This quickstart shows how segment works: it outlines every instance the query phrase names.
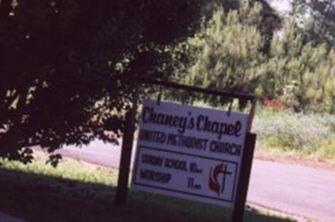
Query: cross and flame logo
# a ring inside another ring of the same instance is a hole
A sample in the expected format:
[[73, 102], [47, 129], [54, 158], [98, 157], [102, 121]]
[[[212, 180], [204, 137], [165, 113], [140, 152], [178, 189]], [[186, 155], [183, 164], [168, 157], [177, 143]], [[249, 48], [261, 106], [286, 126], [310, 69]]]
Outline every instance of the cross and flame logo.
[[[218, 197], [223, 193], [225, 189], [226, 177], [227, 175], [231, 175], [231, 172], [227, 171], [227, 164], [221, 163], [214, 167], [214, 171], [211, 166], [210, 171], [210, 173], [208, 183], [209, 189], [215, 192], [216, 193]], [[222, 174], [222, 181], [219, 181], [219, 175]]]

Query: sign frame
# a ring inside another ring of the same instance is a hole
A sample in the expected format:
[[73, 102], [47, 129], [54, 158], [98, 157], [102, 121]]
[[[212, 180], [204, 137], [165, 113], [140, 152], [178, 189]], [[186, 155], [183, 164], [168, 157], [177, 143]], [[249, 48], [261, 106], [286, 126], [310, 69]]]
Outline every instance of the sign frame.
[[[173, 196], [217, 205], [232, 208], [234, 202], [239, 173], [245, 142], [246, 133], [248, 128], [248, 115], [235, 112], [233, 113], [224, 112], [218, 109], [213, 109], [206, 107], [191, 106], [168, 102], [163, 102], [158, 103], [153, 100], [144, 100], [143, 105], [138, 137], [136, 153], [133, 168], [131, 188], [142, 191]], [[171, 126], [172, 122], [166, 124], [157, 122], [149, 117], [152, 116], [161, 115], [170, 118], [174, 117], [185, 123], [183, 128], [180, 124]], [[238, 127], [239, 132], [229, 132], [220, 127], [220, 131], [208, 131], [203, 128], [207, 123], [211, 123], [234, 127]], [[232, 148], [226, 151], [218, 149], [224, 144], [229, 144]], [[185, 143], [185, 140], [198, 141], [196, 146]], [[182, 164], [183, 167], [173, 166], [173, 162], [176, 164]], [[153, 175], [159, 175], [159, 178], [154, 179]], [[201, 170], [194, 170], [195, 166]], [[167, 179], [161, 180], [162, 177]], [[219, 172], [214, 174], [214, 171]]]
[[[247, 131], [244, 144], [244, 150], [242, 154], [239, 175], [237, 175], [238, 180], [231, 218], [232, 222], [243, 222], [244, 211], [250, 176], [255, 145], [256, 139], [256, 134], [250, 133], [250, 131], [256, 107], [256, 98], [254, 95], [216, 90], [202, 88], [198, 87], [179, 84], [178, 83], [142, 78], [138, 82], [142, 84], [153, 85], [157, 85], [161, 87], [180, 89], [190, 92], [199, 92], [205, 94], [220, 96], [226, 98], [234, 99], [236, 98], [242, 100], [251, 102], [247, 127]], [[138, 87], [136, 87], [133, 97], [132, 106], [128, 107], [128, 111], [126, 112], [125, 125], [127, 129], [125, 132], [122, 144], [118, 182], [116, 190], [115, 203], [116, 206], [120, 206], [126, 204], [128, 189], [130, 168], [135, 128], [135, 118], [137, 110], [138, 98]]]

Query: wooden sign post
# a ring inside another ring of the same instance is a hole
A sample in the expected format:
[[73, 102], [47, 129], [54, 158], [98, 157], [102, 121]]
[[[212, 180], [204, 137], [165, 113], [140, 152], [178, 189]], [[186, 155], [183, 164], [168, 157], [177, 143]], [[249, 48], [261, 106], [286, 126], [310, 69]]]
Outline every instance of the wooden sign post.
[[119, 206], [125, 204], [127, 199], [128, 186], [129, 182], [129, 177], [131, 162], [131, 157], [133, 146], [135, 127], [135, 120], [137, 109], [138, 98], [138, 94], [137, 89], [133, 97], [133, 103], [126, 113], [125, 118], [125, 128], [124, 133], [121, 150], [121, 155], [119, 167], [118, 183], [117, 184], [115, 200], [115, 205]]
[[127, 193], [128, 189], [129, 177], [131, 161], [131, 156], [133, 144], [134, 134], [135, 129], [134, 118], [134, 112], [132, 107], [126, 114], [125, 121], [125, 125], [127, 129], [124, 134], [122, 145], [121, 155], [119, 169], [118, 181], [116, 191], [115, 204], [118, 205], [122, 205], [126, 203]]
[[256, 140], [256, 134], [248, 133], [246, 137], [245, 147], [243, 157], [242, 155], [241, 168], [239, 179], [237, 186], [237, 190], [235, 198], [231, 220], [233, 222], [242, 222], [243, 220], [246, 200], [249, 182], [251, 171], [253, 157]]

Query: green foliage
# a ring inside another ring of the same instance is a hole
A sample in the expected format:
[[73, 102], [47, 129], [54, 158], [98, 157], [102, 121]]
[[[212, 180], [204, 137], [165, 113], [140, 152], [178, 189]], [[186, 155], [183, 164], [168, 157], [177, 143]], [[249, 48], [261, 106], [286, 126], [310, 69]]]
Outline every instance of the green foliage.
[[[205, 28], [206, 30], [194, 38], [189, 40], [190, 46], [196, 49], [199, 55], [195, 60], [195, 64], [190, 67], [189, 75], [186, 76], [184, 81], [189, 84], [202, 85], [206, 87], [226, 89], [239, 89], [243, 90], [243, 87], [249, 86], [248, 82], [256, 77], [257, 73], [254, 73], [253, 67], [257, 66], [263, 58], [260, 52], [261, 44], [261, 36], [256, 27], [242, 24], [239, 20], [239, 13], [243, 13], [234, 10], [225, 15], [221, 8], [214, 13], [211, 21], [209, 21]], [[245, 11], [245, 18], [243, 18], [246, 23], [259, 20], [260, 7], [256, 7], [251, 11]]]
[[322, 154], [321, 157], [335, 158], [335, 148], [334, 144], [335, 138], [335, 116], [328, 114], [310, 114], [308, 115], [299, 113], [285, 112], [277, 112], [266, 109], [260, 109], [255, 119], [253, 127], [253, 131], [258, 134], [259, 142], [262, 146], [268, 147], [272, 149], [276, 148], [288, 151], [293, 150], [306, 154]]
[[96, 2], [92, 0], [49, 0], [45, 1], [31, 0], [2, 0], [0, 4], [0, 71], [1, 75], [0, 88], [0, 156], [31, 161], [23, 147], [39, 144], [52, 151], [66, 144], [83, 145], [96, 138], [115, 142], [115, 136], [111, 139], [103, 135], [106, 129], [113, 131], [118, 137], [124, 128], [122, 115], [131, 103], [130, 99], [138, 82], [133, 80], [140, 76], [168, 78], [170, 55], [167, 48], [185, 38], [196, 30], [205, 7], [208, 1], [200, 0], [176, 0], [168, 1], [146, 0], [105, 0]]
[[[201, 86], [205, 88], [217, 89], [234, 91], [253, 92], [257, 86], [259, 75], [256, 68], [265, 61], [273, 29], [277, 18], [263, 1], [239, 1], [233, 1], [237, 4], [232, 7], [228, 4], [217, 4], [210, 20], [205, 20], [200, 31], [183, 43], [177, 46], [175, 59], [177, 64], [175, 71], [175, 78], [179, 81], [186, 84]], [[215, 98], [201, 95], [199, 99], [209, 101], [216, 106], [230, 101], [225, 99]], [[240, 105], [245, 106], [244, 101], [240, 101]], [[180, 54], [185, 56], [177, 56]]]
[[258, 75], [255, 68], [263, 63], [264, 57], [262, 51], [264, 43], [264, 39], [259, 28], [262, 26], [262, 7], [260, 3], [255, 3], [252, 7], [248, 1], [241, 1], [239, 9], [233, 9], [225, 12], [224, 8], [219, 6], [213, 14], [211, 20], [204, 24], [202, 30], [192, 38], [189, 38], [186, 44], [192, 58], [188, 69], [179, 71], [184, 73], [179, 74], [183, 82], [188, 84], [221, 89], [232, 90], [253, 91], [254, 85], [249, 83], [258, 78]]
[[259, 73], [262, 77], [260, 81], [261, 85], [259, 88], [264, 96], [280, 99], [284, 105], [297, 111], [334, 112], [334, 102], [335, 65], [334, 61], [335, 55], [333, 50], [328, 50], [325, 44], [320, 44], [315, 46], [311, 43], [304, 43], [302, 35], [297, 34], [297, 30], [292, 22], [287, 22], [283, 31], [283, 35], [273, 39], [271, 51], [271, 56], [266, 63], [262, 64]]
[[334, 20], [335, 14], [335, 4], [333, 0], [312, 1], [308, 0], [293, 0], [293, 10], [292, 15], [295, 19], [295, 21], [300, 27], [306, 41], [311, 42], [315, 45], [325, 43], [329, 48], [333, 48], [335, 45], [335, 24]]
[[[325, 43], [316, 44], [312, 41], [306, 41], [305, 33], [300, 33], [301, 29], [296, 25], [296, 21], [290, 18], [283, 24], [283, 28], [273, 36], [263, 30], [268, 24], [267, 15], [264, 11], [266, 7], [258, 2], [246, 1], [239, 1], [239, 7], [227, 10], [221, 6], [217, 7], [210, 20], [204, 23], [201, 30], [193, 37], [188, 39], [179, 49], [187, 51], [189, 56], [176, 69], [176, 77], [182, 82], [192, 85], [234, 91], [255, 93], [263, 101], [270, 99], [278, 100], [280, 107], [290, 109], [299, 112], [335, 112], [335, 52]], [[274, 28], [279, 27], [277, 20], [273, 19], [272, 29], [270, 33], [274, 33]], [[263, 49], [265, 45], [269, 45], [268, 51]]]

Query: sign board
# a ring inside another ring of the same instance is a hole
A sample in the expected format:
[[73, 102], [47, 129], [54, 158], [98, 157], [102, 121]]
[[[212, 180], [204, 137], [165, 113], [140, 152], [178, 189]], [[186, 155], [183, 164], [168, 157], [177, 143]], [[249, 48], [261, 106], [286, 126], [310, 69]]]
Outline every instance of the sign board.
[[229, 207], [233, 206], [236, 190], [240, 166], [247, 131], [248, 115], [234, 112], [228, 113], [224, 111], [163, 102], [158, 103], [150, 100], [145, 100], [143, 106], [140, 123], [134, 169], [133, 168], [132, 188], [138, 190], [184, 198]]

